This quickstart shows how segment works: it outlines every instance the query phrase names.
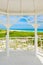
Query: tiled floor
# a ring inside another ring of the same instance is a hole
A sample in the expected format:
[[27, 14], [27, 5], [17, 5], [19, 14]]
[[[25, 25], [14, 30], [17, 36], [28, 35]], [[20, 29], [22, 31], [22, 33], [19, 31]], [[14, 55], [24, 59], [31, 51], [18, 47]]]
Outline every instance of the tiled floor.
[[8, 58], [6, 55], [6, 53], [0, 53], [0, 65], [42, 65], [39, 59], [35, 56], [34, 52], [28, 51], [10, 51], [10, 54]]

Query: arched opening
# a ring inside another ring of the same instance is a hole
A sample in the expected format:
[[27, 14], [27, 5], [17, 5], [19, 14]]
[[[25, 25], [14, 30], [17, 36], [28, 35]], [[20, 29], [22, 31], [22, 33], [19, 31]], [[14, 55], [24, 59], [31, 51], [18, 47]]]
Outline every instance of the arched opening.
[[[16, 49], [17, 50], [21, 50], [19, 49], [23, 50], [21, 49], [28, 50], [34, 50], [34, 41], [35, 43], [34, 38], [35, 40], [34, 35], [35, 37], [34, 32], [34, 28], [31, 23], [31, 21], [24, 17], [20, 17], [17, 21], [17, 23], [12, 25], [10, 28], [11, 32], [10, 33], [10, 39], [12, 39], [12, 43], [10, 43], [10, 47], [14, 49], [15, 50]], [[22, 41], [21, 42], [21, 40], [22, 40]]]

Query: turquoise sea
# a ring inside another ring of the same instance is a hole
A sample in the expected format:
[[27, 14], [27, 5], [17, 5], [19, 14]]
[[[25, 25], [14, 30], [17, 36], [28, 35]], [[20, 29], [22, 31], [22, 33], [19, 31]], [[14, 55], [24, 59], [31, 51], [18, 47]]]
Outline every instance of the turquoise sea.
[[[36, 30], [34, 29], [15, 29], [13, 28], [9, 30], [14, 31], [20, 31], [23, 32], [21, 31], [26, 32], [34, 32]], [[38, 32], [43, 32], [43, 29], [37, 29]], [[2, 30], [6, 30], [4, 27]], [[0, 30], [1, 30], [1, 29], [0, 28]]]
[[[34, 29], [17, 29], [14, 31], [20, 31], [23, 32], [21, 31], [26, 32], [34, 32], [36, 30]], [[43, 32], [43, 29], [37, 29], [37, 32]]]

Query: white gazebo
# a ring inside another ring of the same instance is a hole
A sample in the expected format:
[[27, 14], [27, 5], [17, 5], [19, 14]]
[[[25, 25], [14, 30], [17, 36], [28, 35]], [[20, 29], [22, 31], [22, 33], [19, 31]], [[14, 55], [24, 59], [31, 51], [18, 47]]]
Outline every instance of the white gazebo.
[[[7, 39], [6, 46], [7, 52], [7, 56], [9, 56], [9, 30], [10, 26], [14, 25], [12, 24], [13, 25], [9, 24], [9, 16], [12, 15], [16, 16], [19, 15], [20, 17], [26, 15], [34, 15], [34, 24], [31, 25], [34, 27], [35, 31], [35, 54], [37, 54], [37, 46], [38, 38], [37, 33], [37, 29], [39, 25], [37, 23], [37, 15], [43, 15], [43, 0], [0, 0], [0, 15], [6, 15], [7, 17], [6, 25], [5, 24], [1, 23], [3, 22], [1, 20], [0, 24], [2, 24], [5, 26], [6, 26], [6, 29], [7, 27], [7, 32], [6, 41]], [[15, 23], [18, 19], [13, 22]], [[31, 24], [31, 23], [30, 22], [30, 24]]]

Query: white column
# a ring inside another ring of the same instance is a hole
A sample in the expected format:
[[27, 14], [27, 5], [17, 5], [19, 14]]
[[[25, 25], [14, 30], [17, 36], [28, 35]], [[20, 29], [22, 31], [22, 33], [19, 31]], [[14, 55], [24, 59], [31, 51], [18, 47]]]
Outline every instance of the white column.
[[38, 39], [37, 32], [37, 28], [35, 28], [35, 54], [37, 54], [38, 48], [37, 50], [38, 46]]
[[37, 30], [38, 26], [37, 21], [37, 15], [35, 15], [35, 28], [34, 26], [35, 30], [35, 55], [37, 55], [37, 52], [38, 48], [37, 50], [38, 46], [38, 41]]
[[7, 15], [6, 27], [7, 29], [6, 41], [6, 51], [8, 57], [9, 55], [9, 30], [10, 26], [9, 21], [9, 15]]
[[9, 28], [7, 28], [7, 32], [6, 39], [6, 51], [8, 57], [9, 55]]

